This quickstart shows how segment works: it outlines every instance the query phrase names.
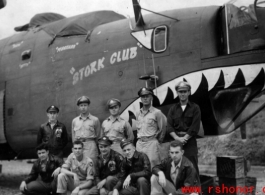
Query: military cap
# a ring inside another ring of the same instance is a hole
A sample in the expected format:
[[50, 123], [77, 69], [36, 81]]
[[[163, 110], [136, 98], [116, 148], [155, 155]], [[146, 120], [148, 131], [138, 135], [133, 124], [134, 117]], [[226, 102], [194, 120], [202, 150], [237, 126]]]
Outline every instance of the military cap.
[[82, 103], [86, 103], [90, 104], [90, 101], [89, 97], [85, 96], [81, 96], [79, 99], [78, 97], [77, 104], [78, 105]]
[[116, 106], [116, 105], [121, 106], [121, 102], [117, 99], [111, 98], [113, 99], [110, 99], [107, 103], [108, 108], [110, 108]]
[[144, 87], [142, 88], [138, 91], [138, 96], [141, 97], [141, 96], [150, 94], [153, 95], [153, 93], [152, 89]]
[[102, 137], [98, 140], [98, 144], [103, 145], [107, 145], [108, 146], [112, 144], [112, 143], [111, 139], [110, 141], [108, 137], [104, 136]]
[[188, 92], [191, 88], [191, 86], [188, 82], [182, 81], [181, 81], [177, 83], [175, 87], [176, 91], [183, 90], [188, 90]]
[[120, 145], [120, 146], [122, 149], [126, 146], [133, 143], [132, 142], [132, 141], [126, 139], [122, 139]]
[[46, 111], [47, 113], [52, 112], [57, 112], [58, 113], [59, 112], [59, 108], [53, 105], [52, 105], [48, 107]]

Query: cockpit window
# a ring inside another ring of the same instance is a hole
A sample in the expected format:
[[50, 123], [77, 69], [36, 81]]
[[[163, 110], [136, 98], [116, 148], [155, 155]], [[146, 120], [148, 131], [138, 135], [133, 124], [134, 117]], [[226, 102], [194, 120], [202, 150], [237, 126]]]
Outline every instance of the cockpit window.
[[150, 29], [149, 29], [138, 31], [131, 32], [131, 35], [143, 46], [147, 49], [153, 51], [151, 52], [159, 53], [164, 52], [167, 48], [167, 42], [168, 36], [167, 38], [168, 33], [167, 26], [160, 26]]
[[227, 20], [228, 28], [231, 29], [242, 26], [252, 23], [254, 23], [258, 20], [257, 19], [254, 6], [254, 1], [244, 0], [231, 0], [226, 4]]
[[156, 28], [155, 27], [154, 34], [154, 39], [153, 37], [154, 45], [153, 43], [154, 47], [154, 51], [157, 52], [162, 52], [166, 50], [167, 46], [167, 30], [166, 26], [161, 26]]

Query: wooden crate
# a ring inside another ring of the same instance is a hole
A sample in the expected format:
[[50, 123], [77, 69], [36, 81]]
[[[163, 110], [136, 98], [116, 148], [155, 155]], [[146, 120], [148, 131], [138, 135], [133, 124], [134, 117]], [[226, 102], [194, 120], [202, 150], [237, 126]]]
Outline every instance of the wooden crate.
[[247, 195], [256, 195], [256, 187], [257, 179], [254, 177], [246, 177], [245, 180], [245, 186], [253, 190], [249, 190], [246, 194]]
[[219, 185], [219, 189], [216, 188], [215, 193], [216, 191], [216, 194], [237, 195], [256, 195], [256, 182], [257, 182], [256, 178], [252, 177], [236, 178], [229, 178], [219, 177], [218, 180]]
[[209, 176], [205, 175], [200, 175], [201, 189], [203, 195], [214, 195], [215, 193], [214, 194], [214, 189], [210, 189], [209, 191], [209, 187], [216, 187], [216, 182], [215, 184], [216, 177]]
[[231, 178], [219, 177], [219, 189], [216, 188], [216, 194], [236, 195], [246, 195], [247, 189], [245, 187], [245, 178]]
[[243, 156], [217, 156], [217, 175], [218, 177], [233, 178], [241, 178], [245, 177], [246, 174], [245, 161]]

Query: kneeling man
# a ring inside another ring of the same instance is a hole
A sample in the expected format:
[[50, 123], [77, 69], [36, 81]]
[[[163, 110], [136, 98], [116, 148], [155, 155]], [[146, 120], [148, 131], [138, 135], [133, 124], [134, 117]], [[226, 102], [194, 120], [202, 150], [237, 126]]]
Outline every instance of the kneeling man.
[[105, 136], [98, 140], [98, 142], [100, 153], [100, 154], [97, 159], [97, 167], [96, 165], [97, 171], [97, 175], [96, 180], [97, 186], [96, 186], [100, 193], [100, 195], [107, 195], [113, 191], [113, 190], [117, 185], [118, 180], [118, 176], [120, 173], [121, 168], [121, 164], [123, 160], [123, 156], [117, 152], [111, 149], [112, 141], [107, 137]]
[[[56, 169], [56, 168], [60, 167], [63, 163], [62, 159], [49, 154], [48, 144], [42, 143], [36, 147], [38, 158], [38, 160], [34, 162], [31, 172], [27, 178], [23, 181], [22, 182], [20, 186], [20, 191], [24, 194], [29, 194], [27, 195], [36, 194], [40, 194], [53, 192], [57, 191], [54, 189], [56, 185], [56, 180], [54, 180], [53, 176]], [[37, 179], [40, 174], [41, 180], [37, 180]]]
[[[183, 187], [200, 187], [199, 180], [197, 173], [193, 165], [183, 154], [184, 153], [183, 149], [183, 145], [180, 141], [176, 140], [170, 143], [170, 147], [169, 152], [170, 157], [169, 157], [162, 161], [162, 163], [153, 167], [152, 172], [153, 174], [151, 178], [151, 195], [157, 195], [170, 194], [174, 195], [185, 194], [181, 189]], [[200, 188], [197, 188], [199, 192]]]
[[[149, 195], [150, 193], [150, 184], [151, 168], [150, 161], [146, 154], [136, 151], [135, 147], [131, 141], [129, 140], [122, 140], [121, 145], [120, 143], [121, 147], [122, 148], [126, 158], [123, 160], [121, 168], [121, 174], [120, 174], [118, 183], [116, 187], [113, 191], [113, 195], [119, 195], [117, 194], [124, 195]], [[118, 193], [118, 189], [122, 187], [123, 189], [119, 192]]]
[[74, 141], [73, 146], [73, 153], [70, 154], [65, 162], [62, 166], [61, 172], [58, 176], [57, 194], [58, 193], [63, 194], [67, 194], [67, 190], [71, 191], [74, 195], [94, 194], [93, 189], [90, 188], [93, 186], [94, 178], [94, 174], [95, 172], [93, 162], [90, 158], [83, 155], [83, 150], [84, 144], [80, 141]]

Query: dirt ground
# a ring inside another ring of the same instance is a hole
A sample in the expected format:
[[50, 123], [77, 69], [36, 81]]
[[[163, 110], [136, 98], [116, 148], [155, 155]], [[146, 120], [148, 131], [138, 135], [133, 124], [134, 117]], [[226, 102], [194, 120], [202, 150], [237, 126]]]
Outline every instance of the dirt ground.
[[[0, 164], [2, 164], [2, 172], [0, 175], [0, 195], [14, 195], [18, 193], [19, 193], [19, 186], [21, 182], [30, 171], [32, 166], [32, 164], [28, 164], [26, 160], [22, 160], [24, 161], [0, 161]], [[256, 195], [265, 195], [265, 167], [259, 166], [252, 166], [250, 171], [247, 175], [251, 177], [256, 177], [257, 179]], [[216, 174], [216, 167], [212, 165], [201, 165], [199, 166], [200, 170], [200, 174], [205, 175], [215, 176]], [[263, 191], [262, 193], [263, 189], [264, 187], [264, 193]]]

